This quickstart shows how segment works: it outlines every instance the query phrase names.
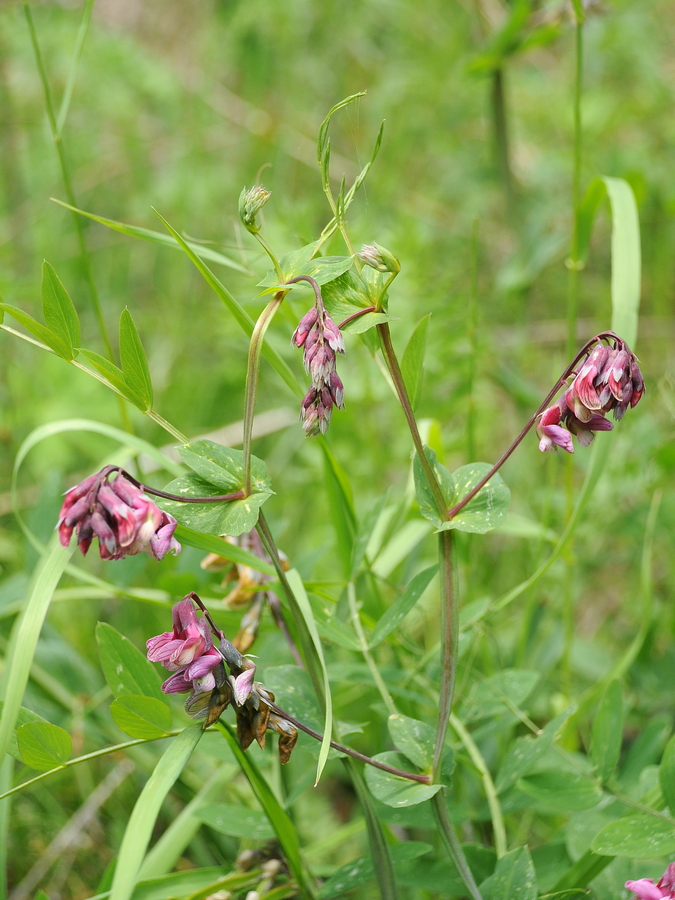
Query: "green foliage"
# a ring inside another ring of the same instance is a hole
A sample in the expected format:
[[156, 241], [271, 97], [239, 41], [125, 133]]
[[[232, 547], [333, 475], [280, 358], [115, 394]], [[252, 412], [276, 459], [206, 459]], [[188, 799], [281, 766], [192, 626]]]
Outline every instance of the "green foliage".
[[111, 705], [110, 711], [113, 718], [118, 727], [132, 738], [151, 740], [164, 736], [171, 729], [171, 714], [165, 703], [153, 697], [130, 694], [121, 694]]
[[99, 622], [96, 628], [96, 637], [103, 674], [114, 697], [118, 698], [128, 695], [140, 695], [162, 701], [160, 682], [155, 668], [145, 657], [128, 639], [107, 623]]
[[18, 749], [23, 761], [32, 768], [42, 771], [46, 771], [62, 765], [68, 760], [72, 751], [72, 741], [70, 736], [63, 728], [44, 722], [30, 722], [20, 726], [17, 730], [17, 739]]

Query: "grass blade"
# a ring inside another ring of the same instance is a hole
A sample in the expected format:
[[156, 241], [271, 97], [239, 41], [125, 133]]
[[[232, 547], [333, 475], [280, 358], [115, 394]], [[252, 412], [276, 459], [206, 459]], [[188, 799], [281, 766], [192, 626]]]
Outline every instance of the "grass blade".
[[[120, 222], [90, 213], [55, 198], [49, 198], [55, 203], [75, 213], [92, 220], [122, 234], [143, 239], [162, 246], [177, 250], [182, 249], [172, 237], [153, 230]], [[200, 257], [233, 269], [244, 274], [250, 274], [249, 270], [228, 257], [203, 245], [190, 241], [185, 241], [186, 245]]]
[[216, 726], [224, 736], [243, 773], [248, 781], [270, 822], [276, 834], [291, 872], [303, 896], [310, 900], [315, 900], [315, 891], [301, 858], [299, 841], [295, 825], [275, 797], [271, 789], [253, 761], [241, 748], [231, 727], [225, 723], [219, 721]]
[[247, 566], [256, 570], [272, 576], [276, 574], [273, 566], [251, 553], [216, 536], [195, 531], [182, 525], [178, 525], [175, 532], [175, 537], [181, 544], [185, 544], [210, 553], [215, 553], [236, 563]]
[[611, 250], [612, 264], [611, 285], [612, 307], [612, 328], [632, 346], [636, 342], [640, 299], [641, 271], [641, 253], [639, 224], [637, 207], [632, 188], [624, 179], [605, 177], [604, 179], [612, 211], [612, 237]]
[[54, 592], [75, 548], [63, 548], [55, 534], [52, 538], [45, 553], [36, 570], [24, 610], [14, 625], [8, 649], [0, 694], [5, 701], [0, 718], [0, 760], [5, 756], [15, 727], [41, 628]]
[[109, 900], [128, 900], [132, 895], [143, 859], [161, 806], [166, 796], [190, 758], [204, 732], [201, 724], [191, 724], [174, 739], [167, 750], [161, 758], [139, 796], [126, 828], [120, 849]]

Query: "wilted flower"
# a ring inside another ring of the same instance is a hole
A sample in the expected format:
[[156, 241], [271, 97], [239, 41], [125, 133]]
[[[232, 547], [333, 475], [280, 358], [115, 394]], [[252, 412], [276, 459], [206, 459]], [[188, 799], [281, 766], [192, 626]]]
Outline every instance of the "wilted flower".
[[583, 446], [590, 445], [596, 431], [612, 431], [613, 425], [605, 416], [611, 410], [616, 421], [620, 420], [628, 408], [637, 405], [644, 392], [644, 381], [636, 358], [625, 343], [619, 337], [611, 337], [614, 347], [601, 345], [593, 349], [563, 397], [542, 414], [535, 428], [540, 439], [539, 449], [543, 451], [555, 450], [558, 445], [572, 454], [573, 450], [571, 434], [575, 435]]
[[[173, 517], [159, 509], [140, 487], [115, 466], [107, 466], [97, 474], [90, 476], [78, 485], [66, 492], [57, 526], [61, 543], [66, 548], [75, 529], [78, 544], [83, 554], [87, 553], [94, 535], [98, 538], [101, 559], [118, 559], [144, 551], [160, 561], [169, 551], [176, 555], [182, 548], [173, 536], [177, 523]], [[115, 472], [115, 480], [108, 481]]]
[[631, 891], [641, 900], [673, 900], [675, 897], [675, 863], [670, 863], [663, 875], [656, 885], [652, 879], [640, 879], [636, 881], [627, 881], [624, 887]]
[[249, 189], [244, 188], [241, 193], [239, 200], [239, 215], [243, 225], [250, 233], [255, 234], [261, 229], [256, 221], [256, 216], [271, 196], [271, 192], [267, 191], [262, 185], [257, 185]]
[[303, 358], [305, 367], [312, 377], [312, 385], [301, 405], [301, 418], [304, 430], [308, 437], [327, 432], [334, 405], [339, 409], [344, 409], [344, 388], [336, 370], [336, 354], [345, 352], [344, 341], [340, 330], [322, 305], [318, 302], [302, 318], [292, 337], [292, 343], [299, 347], [303, 347]]

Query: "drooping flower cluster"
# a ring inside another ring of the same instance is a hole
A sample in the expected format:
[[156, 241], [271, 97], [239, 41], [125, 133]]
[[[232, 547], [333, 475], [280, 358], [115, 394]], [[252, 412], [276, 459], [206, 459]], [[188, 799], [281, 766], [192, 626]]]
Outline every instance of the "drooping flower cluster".
[[583, 446], [590, 445], [596, 431], [612, 431], [613, 425], [605, 416], [611, 411], [616, 421], [621, 420], [627, 409], [635, 407], [644, 393], [644, 381], [636, 358], [622, 339], [613, 336], [614, 346], [598, 345], [590, 354], [564, 395], [543, 413], [535, 428], [540, 439], [539, 447], [540, 451], [554, 451], [558, 445], [571, 454], [574, 449], [572, 439], [574, 434]]
[[326, 432], [330, 423], [333, 406], [344, 409], [344, 388], [336, 370], [336, 354], [345, 352], [344, 342], [341, 332], [318, 299], [316, 304], [304, 315], [292, 337], [292, 343], [299, 347], [303, 347], [303, 358], [306, 371], [312, 376], [312, 386], [301, 404], [301, 418], [306, 436], [312, 436]]
[[173, 536], [177, 523], [173, 517], [159, 509], [140, 487], [115, 466], [108, 466], [66, 492], [57, 526], [63, 547], [68, 547], [74, 529], [79, 547], [83, 555], [87, 552], [95, 535], [98, 539], [101, 559], [117, 559], [144, 552], [160, 561], [169, 551], [175, 555], [180, 552], [181, 546]]
[[627, 881], [624, 886], [634, 893], [639, 900], [675, 900], [675, 863], [670, 863], [663, 875], [657, 884], [654, 884], [653, 879], [640, 879], [636, 881]]
[[[214, 646], [210, 628], [205, 618], [198, 617], [193, 601], [197, 594], [189, 594], [172, 609], [173, 630], [147, 640], [147, 656], [151, 662], [161, 662], [172, 674], [161, 687], [165, 693], [191, 693], [185, 704], [185, 709], [192, 717], [205, 720], [204, 727], [213, 724], [231, 703], [235, 708], [238, 740], [245, 751], [254, 739], [264, 748], [267, 729], [279, 733], [279, 755], [282, 763], [286, 763], [297, 740], [297, 732], [294, 726], [272, 709], [269, 704], [274, 703], [274, 695], [260, 683], [254, 681], [256, 666], [251, 660], [243, 656], [235, 646], [221, 634], [218, 647]], [[224, 663], [229, 668], [228, 676]]]

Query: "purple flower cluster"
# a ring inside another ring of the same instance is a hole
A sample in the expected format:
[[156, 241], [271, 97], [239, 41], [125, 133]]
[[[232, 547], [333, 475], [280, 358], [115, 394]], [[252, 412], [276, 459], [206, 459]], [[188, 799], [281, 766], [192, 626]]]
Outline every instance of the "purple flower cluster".
[[670, 863], [663, 875], [657, 884], [654, 884], [653, 879], [640, 879], [636, 881], [627, 881], [624, 886], [634, 893], [639, 900], [675, 900], [675, 863]]
[[[219, 646], [214, 647], [209, 620], [198, 617], [192, 598], [201, 603], [196, 594], [190, 593], [172, 608], [173, 630], [147, 640], [147, 658], [153, 662], [161, 662], [165, 668], [174, 673], [161, 685], [164, 693], [191, 693], [185, 705], [186, 710], [191, 716], [205, 720], [205, 727], [213, 724], [231, 703], [235, 708], [238, 740], [243, 749], [247, 749], [254, 739], [264, 748], [266, 731], [270, 730], [279, 734], [279, 752], [282, 763], [286, 763], [297, 740], [297, 731], [292, 724], [271, 709], [275, 696], [260, 683], [254, 681], [256, 666], [220, 633]], [[225, 663], [231, 674], [226, 675]]]
[[216, 685], [213, 669], [222, 662], [221, 654], [213, 645], [209, 626], [205, 620], [198, 617], [193, 603], [189, 595], [173, 607], [172, 614], [173, 631], [161, 634], [147, 641], [147, 657], [152, 662], [161, 662], [166, 669], [174, 673], [161, 685], [164, 693], [179, 693], [193, 690], [202, 691], [212, 691]]
[[[177, 523], [173, 517], [159, 509], [153, 501], [119, 469], [110, 465], [66, 492], [57, 527], [62, 545], [68, 547], [74, 529], [80, 550], [86, 554], [95, 535], [98, 539], [101, 559], [117, 559], [144, 552], [160, 561], [169, 551], [175, 555], [180, 552], [181, 546], [173, 536]], [[109, 480], [113, 473], [117, 473], [113, 481]]]
[[344, 409], [344, 389], [336, 370], [336, 354], [345, 352], [343, 337], [338, 327], [322, 305], [318, 302], [302, 318], [292, 337], [292, 343], [299, 347], [303, 347], [303, 356], [305, 368], [311, 375], [312, 385], [301, 404], [301, 418], [306, 436], [312, 436], [326, 432], [330, 423], [333, 406]]
[[544, 412], [536, 426], [540, 451], [554, 451], [558, 445], [568, 452], [573, 453], [572, 434], [584, 446], [590, 445], [596, 431], [611, 431], [614, 425], [605, 417], [610, 410], [617, 421], [622, 419], [627, 409], [635, 407], [644, 393], [644, 381], [636, 358], [625, 343], [614, 337], [615, 347], [600, 345], [592, 351], [562, 398]]

